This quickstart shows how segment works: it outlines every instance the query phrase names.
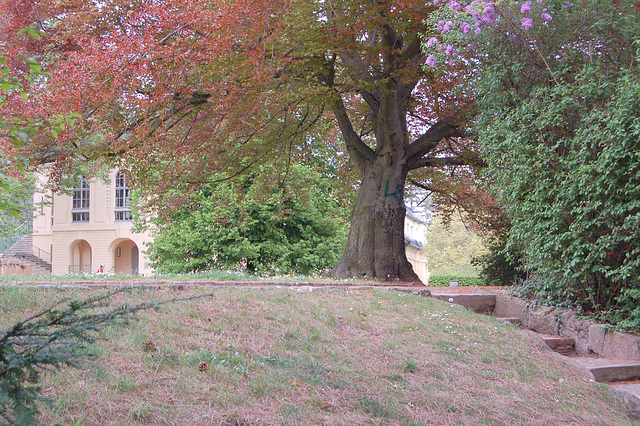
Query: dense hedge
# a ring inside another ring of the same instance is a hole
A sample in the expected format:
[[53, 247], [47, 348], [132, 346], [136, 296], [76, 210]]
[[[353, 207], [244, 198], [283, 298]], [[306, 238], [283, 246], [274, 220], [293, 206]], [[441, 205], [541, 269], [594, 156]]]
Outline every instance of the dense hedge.
[[519, 13], [514, 28], [507, 15], [489, 36], [502, 38], [504, 42], [492, 44], [484, 60], [478, 103], [482, 111], [478, 120], [481, 140], [497, 194], [512, 223], [508, 245], [520, 249], [531, 281], [528, 288], [533, 297], [578, 308], [631, 328], [640, 328], [640, 185], [640, 70], [638, 66], [639, 12], [635, 1], [622, 0], [614, 2], [590, 0], [568, 9], [564, 0], [550, 0], [543, 5], [556, 12], [552, 21], [525, 31], [514, 31], [507, 41], [503, 31], [518, 27]]
[[483, 281], [480, 277], [476, 276], [468, 276], [446, 275], [430, 275], [428, 282], [428, 286], [439, 287], [446, 287], [450, 286], [450, 281], [458, 281], [460, 286], [480, 286], [485, 285]]

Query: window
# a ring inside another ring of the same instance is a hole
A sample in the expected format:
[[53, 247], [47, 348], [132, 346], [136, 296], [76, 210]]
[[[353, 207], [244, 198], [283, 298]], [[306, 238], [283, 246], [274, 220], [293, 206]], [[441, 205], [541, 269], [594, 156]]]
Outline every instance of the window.
[[119, 171], [116, 176], [115, 185], [115, 221], [124, 221], [131, 220], [130, 201], [129, 189], [126, 183], [126, 178], [123, 172]]
[[72, 222], [89, 222], [90, 193], [90, 188], [89, 183], [84, 176], [80, 176], [80, 184], [73, 188], [72, 213]]

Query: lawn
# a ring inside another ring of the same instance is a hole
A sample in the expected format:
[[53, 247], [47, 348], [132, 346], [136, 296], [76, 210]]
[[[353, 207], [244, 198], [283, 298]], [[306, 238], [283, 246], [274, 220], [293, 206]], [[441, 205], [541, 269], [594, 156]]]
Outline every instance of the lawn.
[[[199, 295], [203, 296], [162, 305], [159, 310], [140, 313], [137, 321], [103, 330], [101, 342], [90, 348], [91, 357], [83, 369], [66, 369], [56, 374], [47, 372], [39, 383], [53, 405], [41, 407], [43, 424], [114, 425], [130, 424], [229, 425], [319, 424], [336, 425], [394, 424], [401, 425], [442, 424], [480, 425], [484, 424], [607, 425], [632, 424], [620, 403], [610, 395], [606, 386], [590, 382], [584, 373], [567, 364], [529, 333], [450, 304], [412, 294], [381, 289], [323, 289], [312, 291], [284, 288], [209, 288], [205, 286], [178, 290], [170, 288], [135, 290], [112, 297], [113, 305], [151, 300], [160, 301]], [[0, 318], [0, 328], [62, 298], [82, 298], [105, 290], [41, 289], [14, 286], [0, 288], [1, 304], [12, 308]]]

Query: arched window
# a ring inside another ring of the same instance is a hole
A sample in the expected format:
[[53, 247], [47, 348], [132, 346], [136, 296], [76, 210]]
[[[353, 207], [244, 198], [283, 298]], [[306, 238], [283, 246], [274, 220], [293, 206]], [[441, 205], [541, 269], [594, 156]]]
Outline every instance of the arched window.
[[115, 183], [115, 221], [126, 221], [131, 220], [130, 201], [129, 189], [126, 183], [126, 179], [125, 174], [121, 171], [119, 171], [116, 176]]
[[89, 222], [90, 193], [90, 187], [89, 183], [84, 176], [80, 176], [80, 181], [79, 185], [73, 188], [72, 213], [72, 222]]

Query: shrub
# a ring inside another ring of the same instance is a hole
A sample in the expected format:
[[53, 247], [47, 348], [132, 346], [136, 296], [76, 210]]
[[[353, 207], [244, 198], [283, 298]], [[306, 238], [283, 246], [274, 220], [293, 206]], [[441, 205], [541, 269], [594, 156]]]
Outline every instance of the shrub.
[[428, 285], [436, 287], [446, 287], [450, 286], [450, 281], [458, 281], [459, 286], [480, 286], [484, 285], [484, 284], [481, 278], [477, 276], [471, 276], [449, 275], [430, 275], [429, 278]]
[[520, 259], [520, 255], [516, 249], [507, 246], [507, 239], [506, 235], [502, 235], [501, 237], [487, 244], [488, 252], [485, 253], [472, 259], [472, 264], [481, 268], [480, 277], [485, 285], [501, 286], [512, 285], [519, 281], [526, 279], [526, 274]]
[[258, 168], [249, 175], [234, 181], [211, 183], [196, 194], [191, 205], [181, 208], [170, 217], [158, 217], [149, 254], [159, 272], [180, 273], [240, 269], [253, 274], [267, 275], [289, 273], [306, 275], [328, 269], [337, 263], [345, 243], [348, 213], [335, 199], [330, 180], [306, 166], [293, 163], [286, 176], [280, 176], [278, 171], [266, 166]]
[[[520, 14], [515, 13], [515, 27], [506, 13], [482, 36], [497, 37], [487, 47], [478, 84], [479, 134], [496, 193], [512, 224], [509, 234], [509, 245], [520, 247], [526, 270], [535, 278], [528, 283], [533, 296], [548, 302], [581, 308], [585, 312], [607, 317], [620, 324], [637, 325], [635, 290], [640, 288], [640, 80], [638, 63], [639, 13], [634, 1], [605, 2], [589, 0], [574, 8], [564, 1], [549, 0], [544, 7], [557, 10], [553, 20], [529, 30], [510, 32], [519, 25]], [[508, 30], [510, 35], [508, 40], [503, 37]]]

